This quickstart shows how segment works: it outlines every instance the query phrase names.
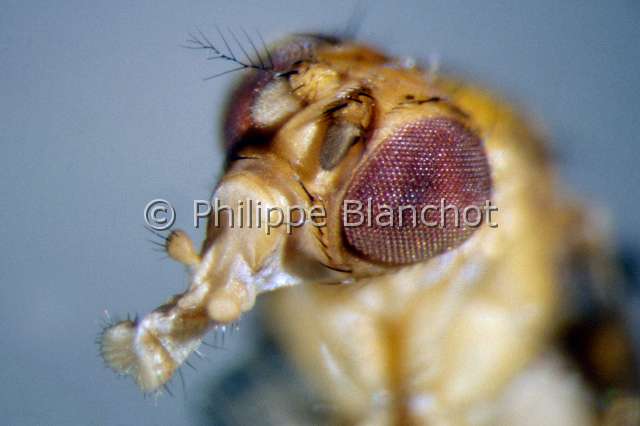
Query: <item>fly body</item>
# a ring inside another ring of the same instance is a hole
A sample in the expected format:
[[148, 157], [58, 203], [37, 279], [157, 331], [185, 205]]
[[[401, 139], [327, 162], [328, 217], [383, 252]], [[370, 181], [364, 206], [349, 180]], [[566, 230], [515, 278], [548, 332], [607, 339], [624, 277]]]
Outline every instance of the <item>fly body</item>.
[[[541, 140], [511, 108], [484, 90], [394, 58], [359, 42], [305, 34], [292, 36], [244, 62], [214, 46], [205, 36], [192, 38], [190, 46], [239, 64], [243, 74], [230, 97], [224, 120], [224, 146], [230, 157], [213, 197], [228, 208], [210, 220], [202, 249], [197, 251], [184, 231], [175, 231], [167, 238], [167, 253], [190, 268], [190, 287], [146, 316], [113, 324], [102, 334], [101, 349], [107, 364], [119, 373], [130, 375], [144, 392], [154, 392], [167, 382], [212, 328], [233, 323], [253, 307], [261, 293], [274, 292], [266, 304], [278, 336], [298, 367], [336, 408], [336, 423], [378, 425], [443, 424], [587, 424], [593, 419], [585, 389], [548, 345], [558, 324], [567, 259], [585, 222], [579, 209], [561, 193]], [[257, 213], [236, 207], [248, 200], [263, 207]], [[293, 212], [274, 226], [274, 212]], [[237, 226], [250, 220], [263, 226]]]

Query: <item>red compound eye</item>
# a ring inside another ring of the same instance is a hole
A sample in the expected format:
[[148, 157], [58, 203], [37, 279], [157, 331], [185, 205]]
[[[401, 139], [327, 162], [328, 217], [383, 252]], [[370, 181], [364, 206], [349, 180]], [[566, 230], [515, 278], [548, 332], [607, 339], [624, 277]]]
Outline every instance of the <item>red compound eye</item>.
[[269, 72], [254, 72], [241, 81], [234, 91], [227, 106], [224, 123], [224, 133], [225, 149], [230, 150], [244, 140], [259, 137], [260, 133], [256, 127], [252, 115], [252, 109], [262, 90], [273, 78], [273, 74]]
[[[440, 117], [417, 121], [400, 127], [383, 142], [356, 172], [346, 194], [342, 208], [343, 228], [348, 243], [360, 254], [371, 261], [395, 264], [408, 264], [431, 258], [464, 242], [478, 226], [484, 216], [484, 207], [491, 194], [490, 170], [482, 142], [476, 134], [460, 123], [450, 118]], [[357, 214], [358, 202], [362, 206]]]

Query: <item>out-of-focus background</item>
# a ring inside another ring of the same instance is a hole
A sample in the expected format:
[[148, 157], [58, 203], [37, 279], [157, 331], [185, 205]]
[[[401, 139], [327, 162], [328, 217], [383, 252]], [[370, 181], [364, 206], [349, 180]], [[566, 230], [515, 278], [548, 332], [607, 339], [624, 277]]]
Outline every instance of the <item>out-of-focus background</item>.
[[3, 1], [0, 14], [0, 118], [2, 207], [0, 211], [0, 417], [6, 425], [185, 425], [203, 422], [203, 401], [215, 412], [216, 396], [208, 396], [212, 382], [257, 353], [256, 316], [243, 319], [238, 332], [226, 336], [224, 350], [206, 349], [207, 361], [193, 360], [199, 371], [185, 370], [186, 388], [173, 381], [174, 397], [144, 398], [129, 380], [119, 380], [101, 364], [94, 341], [107, 308], [112, 315], [148, 312], [170, 295], [184, 290], [186, 275], [181, 266], [162, 259], [152, 248], [143, 220], [143, 208], [149, 200], [160, 197], [169, 200], [177, 210], [177, 227], [184, 228], [199, 242], [203, 233], [191, 225], [193, 199], [207, 199], [219, 173], [223, 155], [219, 149], [220, 112], [233, 75], [202, 81], [229, 66], [206, 61], [203, 54], [178, 47], [196, 27], [215, 35], [215, 26], [259, 30], [269, 42], [294, 31], [340, 31], [354, 11], [367, 11], [357, 38], [379, 45], [391, 54], [426, 60], [436, 58], [446, 67], [493, 87], [523, 107], [550, 135], [563, 177], [577, 192], [610, 212], [618, 243], [637, 247], [640, 227], [637, 162], [640, 158], [640, 4], [634, 1], [589, 2], [544, 0], [525, 2], [493, 1], [395, 1], [387, 4], [337, 1], [220, 1], [159, 2]]

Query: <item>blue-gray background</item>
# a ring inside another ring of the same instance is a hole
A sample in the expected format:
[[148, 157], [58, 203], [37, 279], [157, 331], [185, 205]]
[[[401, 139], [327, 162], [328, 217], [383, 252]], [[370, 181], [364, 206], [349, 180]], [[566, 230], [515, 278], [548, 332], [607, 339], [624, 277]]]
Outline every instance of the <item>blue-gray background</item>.
[[[2, 145], [0, 231], [0, 416], [3, 424], [60, 425], [190, 424], [197, 416], [194, 400], [203, 397], [205, 383], [252, 354], [255, 320], [247, 319], [237, 335], [227, 337], [227, 351], [208, 350], [209, 362], [198, 362], [199, 373], [187, 373], [186, 395], [175, 385], [176, 398], [144, 399], [129, 380], [119, 380], [101, 365], [93, 341], [105, 308], [113, 313], [146, 312], [185, 286], [185, 273], [179, 265], [157, 259], [143, 227], [142, 210], [148, 200], [159, 197], [172, 201], [178, 212], [177, 226], [188, 229], [199, 241], [202, 233], [190, 227], [191, 200], [209, 196], [223, 158], [218, 150], [219, 113], [231, 76], [203, 82], [202, 78], [222, 70], [225, 65], [205, 61], [202, 55], [179, 47], [188, 32], [199, 26], [213, 34], [214, 24], [260, 30], [269, 41], [293, 31], [339, 30], [352, 12], [355, 2], [331, 1], [207, 1], [193, 2], [119, 1], [100, 2], [2, 1], [0, 11], [0, 138]], [[605, 207], [611, 213], [618, 240], [635, 245], [640, 235], [640, 219], [637, 214], [640, 119], [640, 5], [633, 1], [504, 1], [464, 2], [448, 0], [362, 4], [368, 12], [358, 36], [397, 54], [425, 59], [438, 54], [443, 63], [496, 88], [526, 108], [549, 131], [566, 180], [585, 197]]]

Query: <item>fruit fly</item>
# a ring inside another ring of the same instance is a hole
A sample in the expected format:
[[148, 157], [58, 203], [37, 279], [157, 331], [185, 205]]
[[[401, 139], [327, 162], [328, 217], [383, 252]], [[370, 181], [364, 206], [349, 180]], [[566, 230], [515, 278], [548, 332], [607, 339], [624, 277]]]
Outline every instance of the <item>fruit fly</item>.
[[[143, 392], [157, 392], [198, 347], [207, 331], [233, 323], [254, 307], [260, 294], [273, 293], [265, 302], [276, 333], [294, 362], [336, 409], [337, 423], [377, 425], [440, 424], [588, 424], [594, 419], [586, 387], [568, 370], [549, 343], [563, 316], [563, 282], [574, 247], [584, 243], [588, 217], [559, 187], [542, 140], [510, 107], [482, 89], [395, 58], [359, 42], [318, 35], [294, 35], [259, 53], [258, 49], [240, 61], [224, 38], [225, 52], [201, 34], [188, 45], [237, 64], [243, 75], [230, 97], [224, 123], [224, 144], [229, 161], [213, 196], [228, 208], [208, 223], [206, 238], [198, 252], [184, 231], [173, 231], [166, 240], [167, 255], [189, 267], [189, 288], [144, 317], [110, 324], [101, 335], [101, 352], [107, 364], [118, 373], [131, 376]], [[271, 213], [295, 206], [320, 209], [323, 213], [295, 228], [247, 226], [250, 212], [237, 208], [240, 199], [262, 204], [256, 221], [269, 224]], [[487, 201], [497, 209], [496, 224], [460, 225], [453, 216], [456, 209], [471, 211], [472, 222], [487, 215]], [[387, 222], [346, 223], [350, 215], [360, 217], [346, 202], [366, 207], [377, 218], [388, 209]], [[415, 211], [401, 206], [417, 207], [422, 219], [444, 219], [438, 226], [415, 220]], [[441, 200], [446, 200], [449, 212], [436, 212]]]

